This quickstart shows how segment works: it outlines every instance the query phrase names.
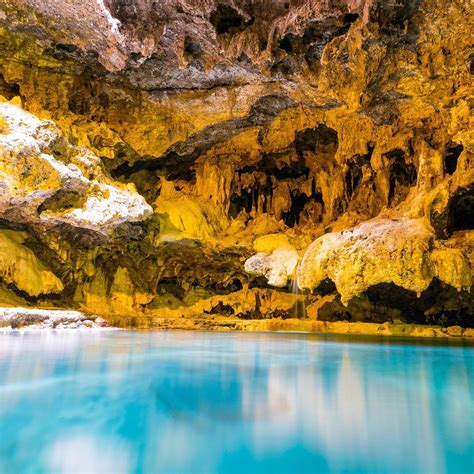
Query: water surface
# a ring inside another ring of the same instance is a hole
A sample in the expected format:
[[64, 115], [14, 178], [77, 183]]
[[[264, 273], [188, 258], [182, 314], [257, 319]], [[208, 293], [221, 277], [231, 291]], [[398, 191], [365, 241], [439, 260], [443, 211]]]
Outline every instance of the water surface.
[[458, 345], [453, 346], [339, 338], [293, 334], [263, 334], [183, 332], [133, 332], [121, 331], [87, 332], [68, 331], [0, 334], [0, 473], [134, 472], [365, 472], [474, 472], [474, 347]]

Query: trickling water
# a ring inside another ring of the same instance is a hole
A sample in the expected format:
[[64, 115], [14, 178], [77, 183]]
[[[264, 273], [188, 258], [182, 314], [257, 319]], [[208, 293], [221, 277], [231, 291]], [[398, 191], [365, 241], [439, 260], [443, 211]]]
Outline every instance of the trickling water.
[[[291, 316], [295, 318], [302, 318], [306, 317], [306, 313], [305, 300], [303, 297], [301, 300], [297, 301], [293, 307], [293, 310]], [[295, 272], [295, 277], [291, 281], [291, 290], [292, 294], [298, 295], [302, 294], [298, 286], [298, 279], [297, 277], [300, 263], [299, 262]]]

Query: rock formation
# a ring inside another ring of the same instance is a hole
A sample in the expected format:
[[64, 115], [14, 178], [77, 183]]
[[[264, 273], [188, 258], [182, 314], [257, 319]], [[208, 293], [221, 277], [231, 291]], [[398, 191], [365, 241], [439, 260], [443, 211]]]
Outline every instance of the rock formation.
[[468, 0], [203, 0], [4, 0], [0, 8], [0, 304], [6, 306], [56, 307], [99, 314], [123, 325], [153, 326], [155, 318], [204, 318], [229, 321], [297, 318], [336, 323], [340, 321], [474, 327], [473, 269], [474, 265], [474, 185], [472, 108], [474, 63], [472, 6]]

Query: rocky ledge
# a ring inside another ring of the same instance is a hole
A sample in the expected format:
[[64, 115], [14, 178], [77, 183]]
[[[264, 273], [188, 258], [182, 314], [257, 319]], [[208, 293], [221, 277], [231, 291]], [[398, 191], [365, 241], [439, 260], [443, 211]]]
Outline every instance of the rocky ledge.
[[35, 308], [0, 308], [0, 330], [11, 329], [92, 329], [103, 328], [108, 326], [104, 318], [97, 316], [87, 315], [78, 311], [60, 310], [51, 310]]
[[474, 324], [474, 185], [472, 108], [474, 63], [469, 0], [324, 0], [167, 0], [156, 2], [137, 0], [5, 0], [0, 7], [0, 304], [12, 307], [48, 307], [97, 314], [122, 326], [155, 327], [302, 328], [353, 332], [354, 328], [421, 327], [440, 335], [470, 335]]

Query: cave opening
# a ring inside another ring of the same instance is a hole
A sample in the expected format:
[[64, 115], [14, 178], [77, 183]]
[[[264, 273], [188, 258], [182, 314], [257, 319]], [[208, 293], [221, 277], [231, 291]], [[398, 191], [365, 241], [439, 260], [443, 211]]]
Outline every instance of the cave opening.
[[306, 151], [313, 151], [311, 152], [323, 151], [327, 148], [334, 148], [333, 152], [335, 154], [338, 144], [338, 134], [335, 130], [323, 124], [319, 124], [317, 127], [311, 128], [307, 128], [301, 131], [298, 131], [295, 135], [294, 145], [299, 156], [303, 157], [303, 153]]
[[346, 13], [344, 16], [344, 23], [348, 23], [351, 24], [355, 22], [359, 17], [359, 14], [357, 13]]
[[444, 159], [444, 169], [446, 174], [453, 175], [457, 168], [458, 159], [462, 152], [463, 152], [464, 148], [462, 144], [453, 144], [447, 148], [446, 153]]
[[[407, 324], [434, 325], [445, 327], [456, 325], [464, 327], [473, 327], [472, 310], [473, 296], [463, 291], [465, 301], [460, 300], [458, 290], [434, 278], [427, 289], [418, 297], [416, 293], [392, 283], [379, 283], [367, 289], [362, 296], [349, 301], [347, 306], [343, 306], [339, 298], [327, 302], [318, 310], [318, 320], [325, 321], [356, 321], [378, 323], [388, 322], [392, 323], [401, 322]], [[329, 293], [337, 293], [336, 288], [329, 285]], [[450, 301], [450, 305], [443, 305], [444, 301]]]
[[228, 32], [233, 29], [240, 29], [246, 25], [244, 18], [240, 15], [238, 11], [232, 7], [228, 5], [222, 4], [218, 4], [217, 8], [211, 13], [210, 17], [210, 21], [213, 26], [218, 34], [223, 34]]
[[393, 206], [399, 203], [405, 199], [411, 186], [414, 185], [417, 179], [417, 172], [414, 164], [405, 162], [405, 154], [401, 149], [396, 149], [384, 154], [384, 157], [389, 158], [389, 187], [388, 202], [389, 206]]
[[350, 166], [345, 176], [345, 182], [346, 186], [347, 196], [350, 199], [357, 188], [361, 180], [363, 175], [362, 170], [359, 166], [354, 165]]
[[293, 51], [293, 47], [291, 41], [291, 34], [287, 34], [281, 39], [278, 45], [280, 49], [284, 50], [286, 53], [291, 54]]
[[288, 227], [294, 227], [298, 223], [300, 214], [303, 210], [305, 205], [310, 201], [310, 197], [303, 193], [299, 193], [298, 191], [294, 191], [291, 196], [291, 206], [288, 212], [283, 213], [283, 219], [285, 223]]
[[187, 57], [195, 59], [198, 58], [203, 54], [202, 48], [199, 42], [194, 41], [189, 35], [186, 35], [184, 41], [184, 52]]
[[370, 163], [371, 157], [373, 153], [374, 147], [373, 145], [369, 144], [367, 153], [362, 155], [360, 154], [354, 156], [348, 160], [348, 170], [345, 175], [345, 183], [347, 198], [350, 200], [360, 183], [362, 179], [363, 175], [363, 167], [370, 167]]
[[467, 188], [461, 189], [450, 199], [447, 210], [448, 216], [448, 222], [447, 229], [448, 235], [452, 235], [455, 232], [461, 230], [470, 230], [474, 229], [474, 185], [472, 185]]
[[[398, 311], [391, 316], [409, 324], [422, 324], [437, 325], [445, 327], [456, 325], [467, 327], [473, 327], [472, 312], [469, 307], [472, 302], [472, 296], [468, 297], [468, 301], [462, 303], [457, 289], [434, 278], [427, 289], [418, 297], [416, 293], [391, 283], [380, 283], [366, 290], [365, 294], [372, 305], [371, 313], [376, 317], [380, 318], [389, 313], [391, 308]], [[452, 301], [450, 305], [439, 305], [443, 301]]]
[[6, 99], [10, 100], [14, 97], [16, 96], [20, 96], [20, 89], [19, 84], [11, 82], [7, 82], [4, 78], [2, 74], [0, 72], [0, 94], [4, 96]]
[[291, 206], [289, 210], [282, 215], [283, 220], [288, 227], [293, 227], [300, 222], [301, 213], [305, 210], [306, 205], [312, 202], [316, 202], [323, 205], [323, 201], [321, 193], [314, 191], [309, 197], [307, 194], [299, 192], [298, 190], [294, 190], [291, 194]]
[[265, 213], [270, 211], [270, 203], [273, 195], [272, 184], [267, 175], [263, 183], [261, 182], [257, 182], [251, 186], [238, 190], [234, 190], [230, 197], [230, 202], [228, 214], [233, 220], [238, 216], [240, 212], [244, 211], [249, 215], [252, 211]]

